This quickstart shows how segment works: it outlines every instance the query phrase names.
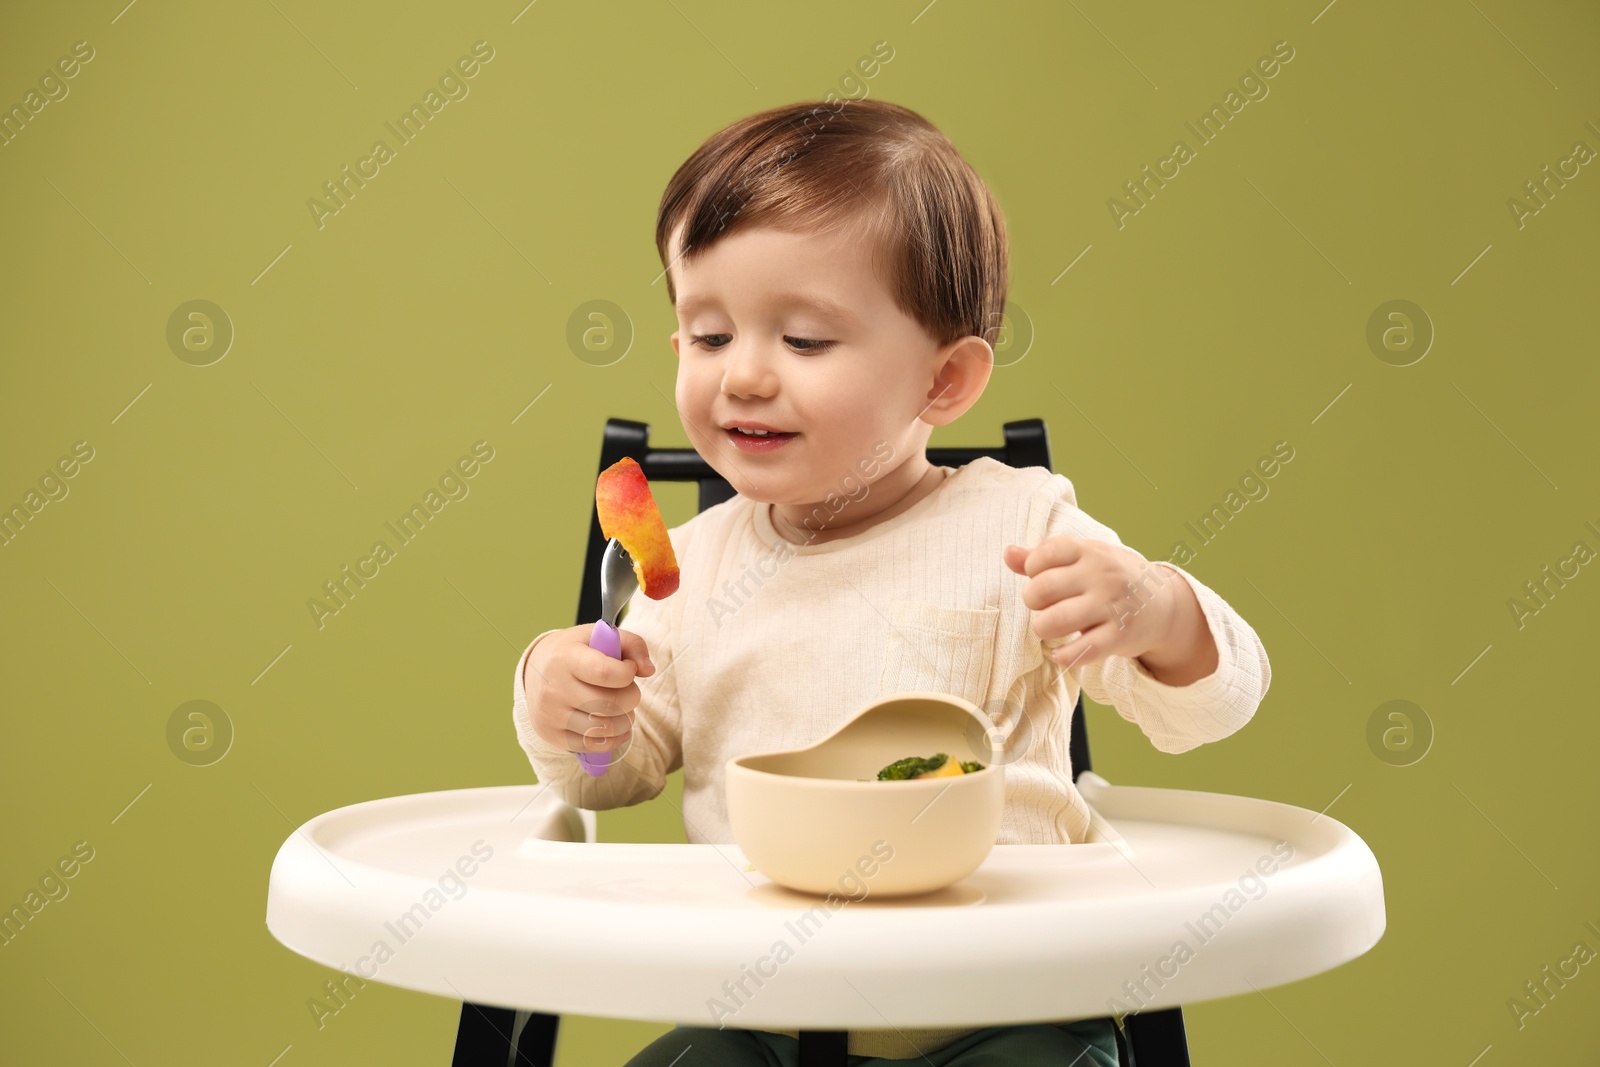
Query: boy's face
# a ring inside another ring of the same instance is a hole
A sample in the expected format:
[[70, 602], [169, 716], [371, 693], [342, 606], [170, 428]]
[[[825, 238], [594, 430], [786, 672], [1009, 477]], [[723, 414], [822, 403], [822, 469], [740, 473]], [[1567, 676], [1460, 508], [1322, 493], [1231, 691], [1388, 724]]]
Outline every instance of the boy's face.
[[[678, 257], [681, 226], [671, 244], [679, 329], [670, 337], [678, 359], [676, 403], [687, 432], [704, 459], [741, 494], [755, 500], [796, 506], [795, 516], [831, 493], [845, 495], [864, 482], [885, 482], [874, 505], [840, 517], [844, 524], [893, 504], [929, 470], [924, 451], [933, 426], [952, 422], [975, 402], [987, 382], [993, 356], [987, 341], [972, 335], [943, 346], [896, 306], [872, 267], [870, 243], [845, 234], [804, 234], [761, 227], [734, 233], [687, 263]], [[728, 428], [753, 422], [794, 434], [777, 446], [755, 444]]]

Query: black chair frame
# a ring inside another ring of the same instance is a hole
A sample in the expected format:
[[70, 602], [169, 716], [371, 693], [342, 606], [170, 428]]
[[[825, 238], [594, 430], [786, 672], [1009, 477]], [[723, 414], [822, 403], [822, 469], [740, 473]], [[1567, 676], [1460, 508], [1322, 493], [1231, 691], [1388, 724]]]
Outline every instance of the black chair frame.
[[[451, 1067], [553, 1067], [560, 1016], [463, 1002]], [[650, 481], [692, 481], [698, 483], [698, 508], [701, 512], [736, 495], [731, 486], [694, 449], [652, 448], [649, 444], [649, 424], [612, 417], [605, 426], [599, 472], [625, 457], [634, 458]], [[1116, 1032], [1121, 1067], [1190, 1067], [1181, 1007], [1126, 1015]], [[1014, 467], [1038, 466], [1053, 470], [1045, 422], [1036, 418], [1004, 423], [1002, 447], [929, 447], [926, 457], [933, 463], [956, 468], [986, 455]], [[576, 624], [592, 622], [600, 616], [600, 567], [607, 540], [601, 530], [597, 512], [593, 508]], [[846, 1034], [842, 1030], [801, 1030], [799, 1067], [846, 1067]], [[1081, 692], [1071, 722], [1070, 750], [1074, 779], [1091, 766]]]

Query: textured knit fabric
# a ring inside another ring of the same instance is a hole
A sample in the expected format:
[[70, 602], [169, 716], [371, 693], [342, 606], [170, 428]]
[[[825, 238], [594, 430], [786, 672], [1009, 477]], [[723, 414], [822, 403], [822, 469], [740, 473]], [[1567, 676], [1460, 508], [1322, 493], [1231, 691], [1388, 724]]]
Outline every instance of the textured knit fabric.
[[[522, 678], [527, 654], [550, 630], [537, 636], [516, 664], [513, 715], [517, 736], [538, 777], [574, 806], [598, 810], [639, 803], [660, 794], [668, 774], [682, 767], [685, 835], [693, 843], [733, 843], [723, 788], [724, 763], [733, 756], [810, 746], [880, 696], [907, 690], [943, 691], [969, 700], [1011, 736], [999, 844], [1082, 842], [1089, 827], [1089, 808], [1074, 786], [1069, 756], [1070, 718], [1080, 689], [1140, 728], [1158, 750], [1175, 754], [1227, 736], [1248, 722], [1268, 689], [1271, 667], [1257, 634], [1220, 596], [1173, 563], [1151, 561], [1145, 589], [1165, 580], [1184, 580], [1195, 593], [1219, 655], [1214, 672], [1183, 687], [1158, 682], [1136, 659], [1117, 656], [1064, 669], [1046, 655], [1069, 638], [1040, 641], [1020, 592], [1027, 579], [1008, 569], [1001, 555], [1007, 543], [1031, 548], [1047, 537], [1065, 535], [1122, 544], [1116, 533], [1078, 508], [1071, 481], [1042, 467], [1013, 468], [987, 456], [951, 470], [934, 490], [905, 511], [851, 536], [801, 546], [787, 541], [774, 529], [769, 506], [738, 495], [668, 531], [682, 576], [679, 591], [660, 602], [635, 594], [619, 626], [643, 636], [657, 671], [635, 680], [641, 693], [628, 751], [599, 779], [584, 773], [573, 753], [547, 743], [532, 730]], [[952, 1042], [970, 1030], [851, 1032], [849, 1052], [860, 1055], [906, 1057]]]

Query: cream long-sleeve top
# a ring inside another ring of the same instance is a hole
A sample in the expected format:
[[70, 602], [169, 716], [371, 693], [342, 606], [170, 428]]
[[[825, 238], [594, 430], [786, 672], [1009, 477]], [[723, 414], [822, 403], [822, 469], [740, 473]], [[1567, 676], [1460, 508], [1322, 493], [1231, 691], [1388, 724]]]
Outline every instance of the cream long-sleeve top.
[[[1008, 569], [1001, 556], [1005, 544], [1032, 547], [1049, 536], [1065, 535], [1123, 544], [1116, 533], [1078, 508], [1071, 481], [1042, 467], [1014, 468], [986, 456], [952, 470], [934, 490], [905, 511], [851, 536], [797, 546], [775, 531], [769, 505], [736, 495], [668, 531], [681, 573], [680, 589], [662, 601], [635, 594], [618, 626], [643, 636], [657, 671], [635, 680], [641, 694], [628, 751], [599, 778], [584, 773], [573, 753], [544, 741], [532, 729], [524, 684], [525, 658], [552, 629], [535, 636], [515, 668], [513, 716], [517, 737], [539, 779], [576, 807], [601, 810], [647, 801], [662, 792], [667, 775], [682, 768], [684, 833], [693, 843], [733, 843], [724, 794], [724, 763], [736, 755], [807, 747], [881, 696], [908, 690], [937, 690], [964, 698], [983, 710], [1011, 740], [999, 844], [1083, 842], [1089, 826], [1089, 807], [1074, 786], [1069, 754], [1070, 720], [1080, 689], [1140, 728], [1158, 750], [1176, 754], [1228, 736], [1249, 721], [1270, 686], [1270, 663], [1256, 632], [1218, 594], [1173, 563], [1152, 560], [1145, 591], [1161, 580], [1182, 579], [1193, 589], [1219, 655], [1214, 672], [1182, 687], [1159, 682], [1136, 658], [1116, 656], [1066, 668], [1047, 658], [1067, 638], [1039, 639], [1020, 593], [1026, 578]], [[968, 1030], [859, 1030], [850, 1033], [849, 1054], [905, 1058], [944, 1046]]]

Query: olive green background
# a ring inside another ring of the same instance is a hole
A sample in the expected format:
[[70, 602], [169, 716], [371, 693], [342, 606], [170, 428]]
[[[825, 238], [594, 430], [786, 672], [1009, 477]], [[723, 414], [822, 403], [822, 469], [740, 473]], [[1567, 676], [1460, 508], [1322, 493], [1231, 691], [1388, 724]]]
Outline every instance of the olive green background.
[[[393, 794], [531, 781], [509, 719], [513, 664], [533, 633], [573, 622], [602, 423], [610, 415], [651, 422], [658, 445], [688, 443], [673, 407], [672, 315], [651, 236], [662, 187], [694, 146], [728, 121], [780, 102], [864, 93], [912, 106], [943, 128], [997, 192], [1012, 234], [1011, 328], [986, 395], [933, 444], [998, 443], [1001, 422], [1040, 415], [1082, 507], [1149, 556], [1162, 556], [1280, 440], [1295, 456], [1188, 566], [1257, 628], [1273, 660], [1273, 687], [1250, 726], [1224, 742], [1168, 757], [1107, 708], [1089, 709], [1095, 764], [1113, 782], [1225, 791], [1327, 810], [1370, 843], [1384, 870], [1389, 931], [1366, 957], [1305, 981], [1187, 1009], [1195, 1063], [1591, 1063], [1600, 1033], [1600, 975], [1587, 966], [1519, 1028], [1506, 1004], [1600, 921], [1593, 665], [1600, 578], [1588, 564], [1520, 628], [1507, 602], [1582, 540], [1599, 549], [1594, 301], [1600, 175], [1590, 163], [1520, 228], [1506, 203], [1581, 140], [1600, 150], [1596, 11], [1588, 5], [1233, 3], [1213, 11], [1154, 4], [982, 5], [953, 0], [751, 8], [731, 3], [375, 5], [110, 3], [11, 6], [0, 20], [0, 104], [16, 104], [79, 39], [97, 55], [0, 155], [6, 216], [0, 312], [0, 506], [13, 506], [81, 439], [95, 455], [0, 554], [5, 666], [0, 905], [9, 910], [81, 839], [96, 855], [0, 955], [0, 1060], [76, 1064], [444, 1064], [454, 1039], [456, 1003], [372, 982], [320, 1028], [306, 1004], [335, 973], [277, 944], [263, 924], [269, 863], [293, 827], [331, 808]], [[306, 205], [480, 39], [495, 50], [469, 87], [320, 229]], [[316, 626], [306, 604], [481, 439], [495, 457], [339, 614]], [[1296, 57], [1120, 230], [1106, 203], [1177, 139], [1282, 39]], [[237, 333], [224, 359], [195, 367], [168, 348], [168, 320], [184, 302], [204, 299], [221, 307]], [[236, 734], [222, 760], [194, 767], [168, 747], [168, 719], [191, 699], [222, 707]], [[621, 1062], [665, 1025], [568, 1018], [560, 1063]], [[1402, 298], [1422, 307], [1437, 336], [1421, 361], [1378, 357], [1365, 339], [1373, 311]], [[683, 840], [676, 774], [664, 799], [599, 819], [606, 840]], [[601, 352], [569, 349], [568, 318], [590, 300], [611, 300], [627, 317]], [[1428, 751], [1368, 745], [1368, 720], [1389, 700], [1414, 702], [1412, 746], [1432, 727]], [[660, 488], [670, 525], [693, 514], [690, 489]], [[850, 75], [880, 40], [894, 53], [869, 79]]]

